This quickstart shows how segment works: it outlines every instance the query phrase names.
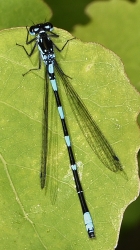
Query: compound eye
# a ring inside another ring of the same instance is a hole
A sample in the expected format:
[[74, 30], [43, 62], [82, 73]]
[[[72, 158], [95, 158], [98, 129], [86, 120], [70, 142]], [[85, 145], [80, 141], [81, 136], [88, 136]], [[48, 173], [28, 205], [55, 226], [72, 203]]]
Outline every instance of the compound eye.
[[53, 29], [53, 25], [49, 22], [45, 23], [44, 22], [44, 27], [45, 31], [51, 31]]
[[30, 34], [33, 35], [40, 33], [39, 32], [39, 28], [36, 26], [31, 26], [29, 30]]

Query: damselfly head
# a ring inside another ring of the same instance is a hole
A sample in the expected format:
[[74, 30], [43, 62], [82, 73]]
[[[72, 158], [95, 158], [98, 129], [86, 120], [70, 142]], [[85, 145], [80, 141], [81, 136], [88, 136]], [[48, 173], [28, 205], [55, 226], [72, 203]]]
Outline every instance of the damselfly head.
[[47, 23], [43, 23], [31, 26], [29, 30], [29, 32], [31, 35], [35, 35], [41, 33], [42, 33], [42, 31], [46, 32], [47, 31], [52, 31], [53, 29], [53, 25], [49, 22], [45, 22]]

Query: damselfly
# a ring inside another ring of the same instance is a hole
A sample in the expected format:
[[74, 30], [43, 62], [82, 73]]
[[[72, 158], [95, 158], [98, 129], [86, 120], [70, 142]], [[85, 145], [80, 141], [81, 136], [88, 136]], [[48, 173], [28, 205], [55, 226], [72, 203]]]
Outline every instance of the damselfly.
[[[55, 49], [60, 52], [63, 50], [70, 40], [74, 39], [67, 40], [60, 50], [52, 40], [51, 37], [57, 38], [60, 36], [52, 32], [54, 26], [50, 22], [43, 23], [31, 26], [29, 29], [26, 26], [27, 32], [26, 44], [28, 45], [34, 42], [34, 45], [29, 54], [26, 49], [23, 45], [17, 44], [23, 48], [28, 56], [31, 57], [34, 52], [36, 47], [38, 47], [39, 53], [39, 67], [31, 69], [22, 75], [25, 75], [31, 71], [41, 69], [41, 61], [42, 59], [46, 67], [46, 76], [49, 78], [54, 94], [59, 115], [61, 120], [64, 137], [68, 152], [70, 163], [71, 168], [74, 178], [77, 192], [80, 202], [83, 213], [84, 221], [89, 237], [91, 238], [95, 237], [94, 226], [92, 220], [84, 195], [81, 183], [79, 178], [77, 166], [70, 137], [69, 132], [68, 126], [65, 119], [64, 110], [62, 106], [58, 88], [58, 84], [56, 80], [56, 76], [55, 72], [57, 72], [60, 78], [68, 97], [71, 106], [74, 107], [72, 110], [78, 122], [79, 126], [91, 148], [96, 154], [102, 163], [111, 170], [115, 172], [119, 170], [122, 171], [123, 169], [121, 164], [118, 158], [110, 145], [88, 111], [85, 105], [82, 100], [76, 92], [70, 82], [70, 78], [65, 74], [59, 66], [55, 58], [54, 48]], [[48, 127], [48, 85], [46, 80], [45, 96], [44, 101], [44, 111], [43, 113], [44, 117], [43, 121], [44, 121], [42, 137], [43, 142], [41, 166], [41, 188], [44, 188], [46, 180], [46, 171], [47, 159]], [[29, 34], [35, 37], [29, 41]]]

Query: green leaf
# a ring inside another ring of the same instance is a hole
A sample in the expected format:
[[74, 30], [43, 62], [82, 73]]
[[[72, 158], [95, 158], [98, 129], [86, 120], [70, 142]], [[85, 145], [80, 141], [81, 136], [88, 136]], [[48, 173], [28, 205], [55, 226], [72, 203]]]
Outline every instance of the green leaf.
[[[139, 145], [139, 132], [136, 122], [136, 118], [139, 110], [140, 100], [138, 93], [131, 85], [124, 71], [124, 67], [120, 60], [114, 53], [95, 43], [83, 43], [75, 39], [68, 44], [62, 53], [56, 52], [56, 58], [64, 72], [72, 78], [71, 83], [82, 99], [98, 125], [118, 156], [124, 168], [126, 176], [112, 172], [103, 165], [89, 147], [77, 124], [65, 95], [63, 100], [67, 113], [67, 118], [76, 157], [79, 167], [79, 171], [86, 198], [95, 226], [96, 239], [89, 240], [84, 226], [82, 214], [69, 165], [67, 150], [64, 141], [61, 126], [59, 121], [58, 142], [58, 175], [57, 179], [58, 189], [56, 200], [53, 205], [50, 198], [53, 178], [51, 174], [47, 177], [48, 185], [46, 190], [41, 190], [39, 176], [40, 170], [41, 138], [44, 79], [43, 65], [40, 71], [29, 73], [25, 77], [21, 75], [30, 69], [38, 66], [38, 52], [30, 60], [22, 49], [15, 44], [24, 44], [26, 37], [26, 28], [7, 30], [1, 32], [0, 44], [2, 49], [0, 53], [1, 79], [0, 101], [1, 105], [1, 147], [0, 152], [1, 166], [1, 190], [0, 194], [1, 228], [0, 227], [1, 237], [0, 247], [7, 249], [58, 249], [105, 249], [113, 249], [117, 243], [121, 222], [125, 208], [138, 196], [139, 183], [137, 166], [135, 158]], [[61, 36], [54, 41], [60, 49], [67, 40], [72, 37], [69, 33], [59, 29], [53, 30]], [[29, 52], [31, 48], [27, 48]]]
[[46, 20], [49, 20], [51, 16], [51, 11], [48, 6], [44, 1], [38, 0], [29, 0], [31, 1], [25, 0], [8, 0], [6, 1], [1, 1], [0, 12], [0, 28], [6, 28], [24, 26], [28, 26], [29, 24], [42, 22]]
[[140, 66], [139, 68], [140, 62], [140, 34], [139, 30], [140, 16], [140, 1], [137, 1], [134, 3], [130, 1], [124, 1], [113, 0], [109, 1], [94, 1], [90, 3], [87, 7], [85, 11], [86, 14], [90, 20], [87, 24], [83, 26], [79, 25], [76, 25], [73, 35], [85, 41], [91, 41], [99, 43], [110, 49], [116, 53], [122, 60], [125, 66], [126, 72], [131, 81], [137, 88], [140, 92], [140, 76], [139, 72]]

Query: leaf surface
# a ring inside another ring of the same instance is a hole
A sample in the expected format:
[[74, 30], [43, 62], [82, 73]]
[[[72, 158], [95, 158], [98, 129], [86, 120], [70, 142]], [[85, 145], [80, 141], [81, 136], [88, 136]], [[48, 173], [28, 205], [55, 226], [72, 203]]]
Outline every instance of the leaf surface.
[[[139, 184], [136, 160], [136, 152], [139, 146], [139, 132], [136, 120], [140, 104], [139, 95], [131, 85], [124, 71], [123, 64], [114, 53], [95, 43], [83, 43], [76, 39], [68, 43], [66, 47], [62, 53], [56, 52], [56, 58], [64, 72], [72, 78], [71, 83], [82, 99], [98, 125], [118, 156], [123, 166], [126, 176], [112, 172], [104, 166], [89, 147], [76, 122], [67, 98], [62, 89], [63, 101], [74, 150], [79, 167], [79, 172], [85, 195], [95, 226], [96, 240], [89, 240], [83, 223], [83, 217], [75, 189], [73, 178], [69, 166], [69, 162], [60, 122], [58, 128], [58, 191], [55, 204], [51, 204], [51, 181], [54, 176], [48, 175], [48, 185], [45, 191], [40, 189], [40, 182], [39, 178], [40, 168], [41, 144], [42, 114], [44, 79], [44, 66], [40, 71], [29, 73], [25, 77], [21, 75], [30, 69], [38, 66], [38, 53], [29, 59], [21, 48], [16, 46], [16, 43], [25, 44], [26, 29], [19, 28], [2, 31], [0, 42], [2, 48], [0, 55], [1, 72], [0, 76], [1, 88], [0, 93], [1, 115], [1, 179], [1, 206], [1, 248], [4, 244], [5, 249], [15, 248], [20, 249], [97, 249], [113, 249], [117, 242], [123, 213], [128, 204], [137, 197]], [[55, 28], [54, 32], [59, 33], [60, 37], [54, 41], [60, 49], [71, 36], [68, 32]], [[58, 85], [62, 83], [58, 80]]]

